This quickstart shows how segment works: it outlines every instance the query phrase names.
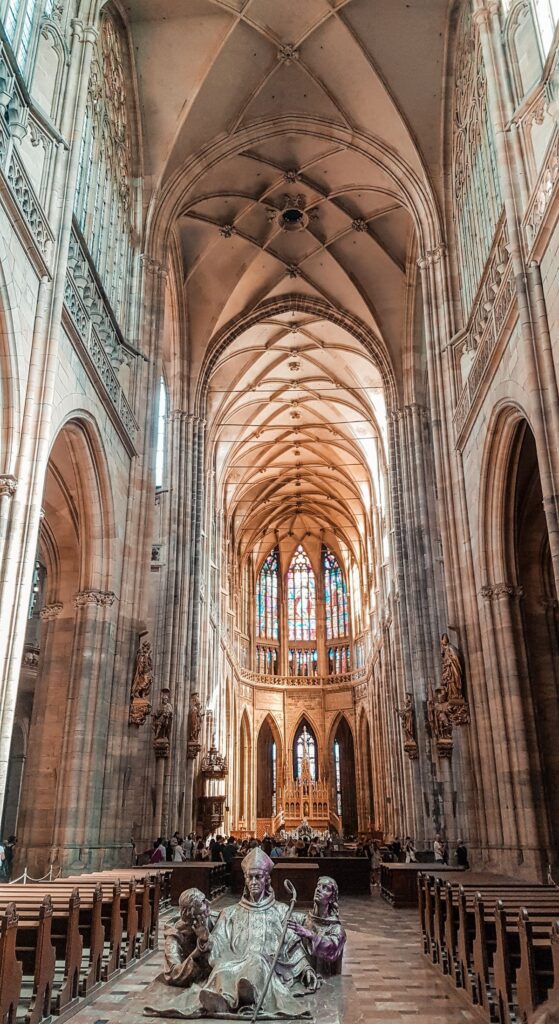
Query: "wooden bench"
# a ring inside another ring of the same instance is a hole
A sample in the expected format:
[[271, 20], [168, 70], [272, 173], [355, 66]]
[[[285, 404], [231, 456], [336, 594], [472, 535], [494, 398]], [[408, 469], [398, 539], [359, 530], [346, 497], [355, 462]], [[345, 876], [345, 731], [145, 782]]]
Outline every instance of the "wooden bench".
[[397, 909], [417, 906], [417, 896], [418, 876], [425, 873], [429, 874], [429, 870], [445, 874], [449, 872], [456, 874], [460, 869], [442, 864], [435, 864], [429, 865], [417, 863], [382, 863], [380, 867], [380, 892], [384, 899]]
[[450, 976], [456, 986], [464, 988], [473, 1003], [479, 1005], [488, 1020], [508, 1024], [526, 1020], [548, 995], [559, 991], [559, 891], [554, 888], [515, 880], [460, 883], [422, 874], [418, 875], [418, 905], [424, 952], [442, 971]]
[[82, 999], [156, 945], [161, 886], [159, 874], [144, 877], [136, 870], [122, 886], [116, 877], [117, 872], [103, 872], [78, 878], [7, 886], [0, 892], [0, 1010], [3, 1022], [35, 1024], [76, 1007]]
[[178, 905], [179, 898], [182, 892], [193, 887], [200, 889], [210, 901], [220, 897], [227, 889], [227, 867], [223, 862], [201, 861], [187, 861], [172, 866], [170, 897], [172, 905]]

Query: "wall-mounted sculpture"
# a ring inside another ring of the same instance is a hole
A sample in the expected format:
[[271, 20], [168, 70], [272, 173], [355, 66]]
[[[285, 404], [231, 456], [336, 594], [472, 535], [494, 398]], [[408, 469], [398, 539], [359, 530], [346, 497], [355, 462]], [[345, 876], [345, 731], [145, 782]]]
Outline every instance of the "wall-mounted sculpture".
[[200, 736], [204, 715], [198, 692], [193, 692], [190, 697], [188, 720], [187, 759], [194, 759], [201, 749]]
[[158, 708], [154, 713], [152, 722], [154, 734], [154, 738], [153, 742], [155, 754], [157, 758], [168, 758], [170, 747], [170, 739], [173, 717], [173, 708], [170, 702], [170, 691], [164, 687], [161, 692], [161, 702]]
[[443, 698], [447, 705], [446, 713], [453, 726], [460, 726], [469, 724], [470, 718], [469, 706], [464, 695], [464, 672], [463, 661], [459, 650], [451, 643], [447, 633], [443, 633], [440, 640], [441, 664], [441, 690], [443, 694]]
[[401, 720], [404, 737], [404, 750], [407, 754], [411, 761], [418, 758], [418, 746], [416, 737], [414, 709], [411, 692], [407, 692], [405, 698], [405, 703], [403, 709], [397, 709], [397, 713]]
[[144, 633], [140, 640], [135, 662], [135, 670], [130, 693], [129, 724], [139, 727], [144, 724], [151, 711], [151, 704], [149, 698], [153, 682], [153, 671], [152, 648]]
[[445, 693], [443, 689], [438, 687], [433, 694], [433, 688], [429, 686], [427, 705], [427, 716], [430, 734], [435, 741], [438, 755], [447, 758], [451, 757], [453, 748], [453, 726], [448, 714], [448, 703], [445, 699]]

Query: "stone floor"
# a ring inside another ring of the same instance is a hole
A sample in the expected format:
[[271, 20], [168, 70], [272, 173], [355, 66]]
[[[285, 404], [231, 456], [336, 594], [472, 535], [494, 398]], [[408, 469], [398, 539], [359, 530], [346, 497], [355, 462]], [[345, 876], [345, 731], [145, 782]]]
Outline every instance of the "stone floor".
[[[480, 1019], [426, 961], [420, 949], [417, 912], [405, 910], [395, 911], [376, 894], [370, 897], [348, 898], [341, 901], [340, 911], [348, 936], [342, 977], [330, 980], [322, 987], [314, 1005], [312, 996], [307, 1000], [317, 1024], [400, 1024], [412, 1021], [416, 1024], [466, 1024]], [[155, 1019], [142, 1017], [146, 989], [162, 970], [162, 954], [160, 950], [124, 978], [117, 979], [113, 987], [72, 1018], [72, 1024], [138, 1024]]]

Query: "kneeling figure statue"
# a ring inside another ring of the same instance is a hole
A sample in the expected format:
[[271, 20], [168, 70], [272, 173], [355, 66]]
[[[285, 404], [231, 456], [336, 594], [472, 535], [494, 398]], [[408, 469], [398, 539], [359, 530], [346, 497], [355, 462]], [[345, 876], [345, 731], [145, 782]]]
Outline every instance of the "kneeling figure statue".
[[296, 914], [289, 924], [290, 928], [301, 938], [313, 965], [322, 977], [327, 977], [341, 973], [343, 952], [346, 940], [346, 934], [340, 922], [338, 905], [339, 893], [338, 886], [335, 880], [329, 876], [320, 876], [314, 893], [313, 910], [306, 915]]

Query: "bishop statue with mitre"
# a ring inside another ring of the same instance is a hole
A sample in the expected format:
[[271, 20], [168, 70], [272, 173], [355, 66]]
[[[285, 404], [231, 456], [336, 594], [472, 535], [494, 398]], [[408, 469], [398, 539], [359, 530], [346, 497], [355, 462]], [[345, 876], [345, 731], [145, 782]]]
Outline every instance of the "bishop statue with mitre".
[[297, 997], [317, 991], [319, 979], [308, 957], [300, 937], [286, 925], [293, 909], [277, 902], [271, 884], [272, 860], [258, 847], [251, 850], [242, 861], [245, 884], [243, 895], [238, 904], [223, 908], [213, 926], [202, 935], [202, 947], [207, 953], [207, 975], [185, 990], [170, 989], [156, 982], [150, 990], [152, 1005], [144, 1011], [149, 1015], [190, 1019], [209, 1017], [216, 1019], [310, 1019], [312, 1015], [301, 1003]]

